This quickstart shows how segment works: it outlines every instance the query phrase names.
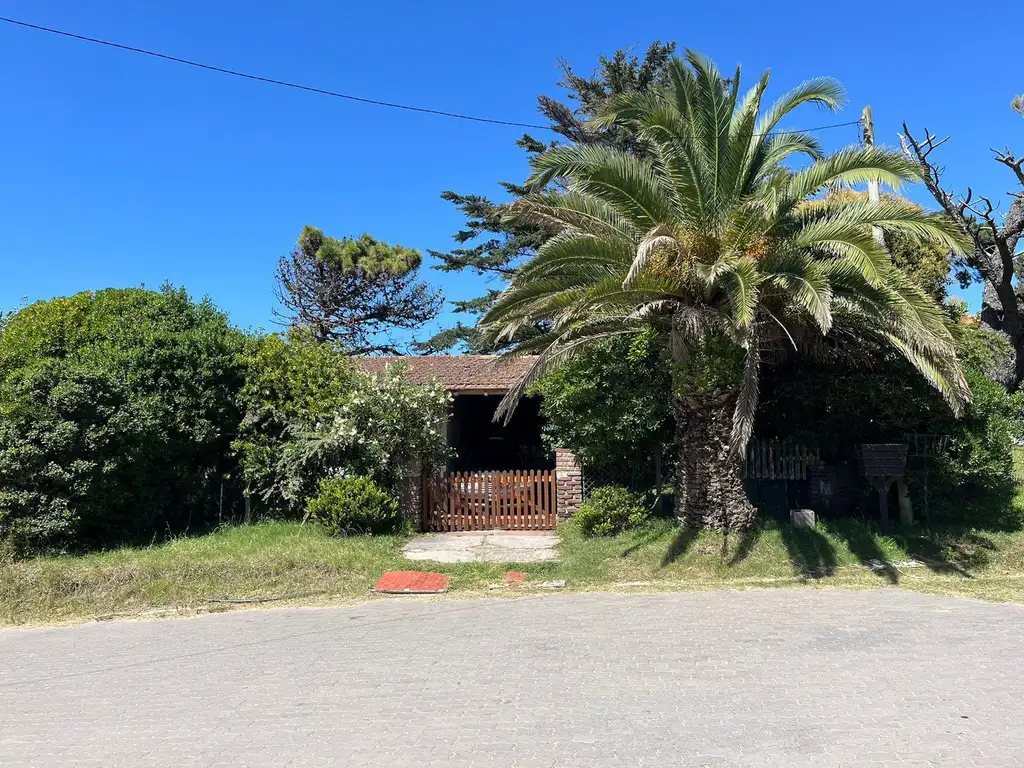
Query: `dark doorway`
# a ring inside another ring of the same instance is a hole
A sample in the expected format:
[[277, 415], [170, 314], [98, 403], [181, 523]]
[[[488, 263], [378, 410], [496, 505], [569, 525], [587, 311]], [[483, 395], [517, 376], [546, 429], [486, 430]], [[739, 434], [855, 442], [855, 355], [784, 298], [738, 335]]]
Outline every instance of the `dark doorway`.
[[456, 455], [449, 462], [448, 471], [550, 469], [554, 467], [553, 453], [544, 446], [541, 436], [542, 419], [539, 398], [524, 398], [517, 407], [507, 425], [493, 420], [495, 411], [501, 400], [501, 395], [455, 395], [453, 413], [448, 425], [448, 440]]

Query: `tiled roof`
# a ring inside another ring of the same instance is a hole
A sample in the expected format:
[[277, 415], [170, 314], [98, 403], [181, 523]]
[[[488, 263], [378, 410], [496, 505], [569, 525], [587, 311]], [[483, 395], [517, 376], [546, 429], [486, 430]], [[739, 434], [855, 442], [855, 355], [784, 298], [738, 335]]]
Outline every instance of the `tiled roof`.
[[424, 383], [432, 379], [438, 379], [448, 391], [455, 393], [504, 393], [517, 383], [528, 370], [535, 360], [536, 356], [524, 356], [508, 359], [490, 355], [461, 355], [457, 356], [399, 356], [358, 358], [356, 362], [368, 373], [381, 373], [392, 364], [403, 364], [412, 380]]

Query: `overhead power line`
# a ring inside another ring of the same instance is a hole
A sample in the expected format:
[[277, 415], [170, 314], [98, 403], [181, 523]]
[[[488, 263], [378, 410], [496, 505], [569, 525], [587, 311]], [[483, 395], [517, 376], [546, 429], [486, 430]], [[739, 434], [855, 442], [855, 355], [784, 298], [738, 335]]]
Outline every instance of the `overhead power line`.
[[477, 122], [509, 126], [547, 130], [551, 130], [549, 126], [520, 122], [488, 118], [361, 97], [230, 69], [191, 60], [141, 48], [77, 34], [0, 16], [1, 22], [82, 41], [140, 54], [219, 73], [241, 78], [362, 103]]
[[[482, 123], [554, 131], [550, 125], [545, 125], [489, 118], [362, 97], [225, 68], [146, 49], [91, 37], [6, 17], [0, 17], [0, 22], [68, 38], [152, 57], [226, 75], [366, 104]], [[800, 129], [771, 131], [772, 134], [804, 133], [861, 124], [859, 120]]]

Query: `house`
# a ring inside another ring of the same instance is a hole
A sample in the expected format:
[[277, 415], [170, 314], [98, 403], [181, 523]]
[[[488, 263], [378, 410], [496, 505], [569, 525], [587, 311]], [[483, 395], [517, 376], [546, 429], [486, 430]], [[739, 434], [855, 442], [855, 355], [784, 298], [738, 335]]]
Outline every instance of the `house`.
[[403, 503], [408, 517], [419, 522], [428, 530], [451, 526], [456, 529], [553, 527], [555, 520], [570, 517], [582, 501], [582, 477], [578, 456], [565, 449], [550, 450], [543, 444], [540, 399], [528, 396], [520, 402], [507, 424], [493, 419], [501, 398], [525, 375], [536, 358], [529, 356], [507, 359], [491, 355], [462, 355], [454, 356], [403, 356], [360, 358], [359, 366], [368, 373], [381, 373], [392, 365], [402, 365], [411, 380], [423, 383], [436, 379], [453, 397], [453, 407], [445, 430], [453, 455], [447, 466], [425, 474], [418, 461], [410, 465], [410, 484]]

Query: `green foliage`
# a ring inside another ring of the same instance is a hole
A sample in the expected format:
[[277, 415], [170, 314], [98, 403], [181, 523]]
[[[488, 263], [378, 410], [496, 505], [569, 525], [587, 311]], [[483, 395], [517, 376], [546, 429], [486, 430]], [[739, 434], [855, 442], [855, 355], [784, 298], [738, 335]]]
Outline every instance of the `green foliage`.
[[385, 274], [402, 275], [418, 268], [422, 259], [418, 251], [399, 245], [392, 245], [379, 241], [365, 233], [357, 239], [349, 238], [338, 239], [326, 236], [322, 231], [314, 227], [305, 226], [299, 238], [298, 248], [311, 255], [319, 265], [345, 272], [357, 271], [370, 278]]
[[[631, 92], [645, 92], [664, 83], [667, 63], [676, 47], [675, 43], [654, 41], [640, 58], [630, 50], [619, 49], [609, 57], [601, 56], [590, 76], [579, 75], [566, 60], [558, 62], [563, 77], [556, 85], [565, 90], [569, 101], [560, 101], [544, 94], [538, 97], [538, 110], [550, 123], [560, 142], [611, 147], [633, 152], [643, 151], [635, 134], [625, 125], [594, 130], [589, 121], [610, 97]], [[502, 283], [552, 235], [549, 228], [536, 222], [514, 221], [507, 216], [510, 204], [496, 203], [485, 196], [444, 191], [441, 197], [455, 206], [466, 219], [464, 227], [453, 236], [458, 247], [448, 252], [429, 252], [440, 262], [435, 268], [445, 272], [468, 271]], [[492, 288], [470, 301], [452, 301], [454, 312], [468, 314], [475, 321], [470, 324], [456, 323], [417, 347], [422, 353], [438, 353], [461, 347], [477, 352], [493, 351], [491, 345], [482, 344], [474, 327], [476, 318], [488, 309], [500, 292]], [[516, 143], [532, 158], [554, 145], [525, 134]], [[526, 189], [517, 183], [502, 182], [503, 189], [516, 200]]]
[[[898, 268], [915, 284], [937, 301], [941, 303], [947, 300], [947, 289], [950, 283], [951, 255], [950, 250], [940, 244], [920, 241], [899, 231], [884, 232], [885, 247], [894, 266]], [[863, 203], [870, 201], [867, 193], [844, 188], [840, 190], [829, 192], [827, 196], [830, 201], [856, 202]], [[882, 195], [882, 200], [906, 205], [906, 201], [893, 194]], [[919, 213], [923, 213], [923, 209], [910, 203]]]
[[[949, 452], [930, 464], [929, 482], [935, 499], [948, 501], [947, 510], [984, 493], [1003, 498], [992, 506], [1006, 509], [1013, 484], [1012, 450], [1015, 442], [1024, 432], [1024, 393], [1011, 394], [984, 374], [984, 369], [1005, 343], [997, 334], [959, 325], [957, 346], [972, 397], [959, 419], [952, 414], [935, 391], [929, 388], [906, 361], [893, 355], [867, 354], [860, 363], [795, 360], [766, 376], [756, 432], [761, 437], [786, 438], [821, 448], [823, 460], [834, 462], [853, 460], [857, 444], [875, 442], [902, 442], [908, 433], [951, 436]], [[920, 503], [920, 464], [911, 463], [912, 489]]]
[[[651, 157], [595, 146], [557, 146], [536, 157], [528, 193], [514, 204], [514, 220], [544, 224], [554, 233], [518, 271], [483, 319], [482, 340], [497, 343], [513, 338], [520, 328], [539, 327], [544, 332], [517, 345], [517, 351], [539, 354], [530, 376], [544, 375], [594, 344], [654, 326], [683, 370], [679, 382], [686, 406], [701, 408], [704, 398], [733, 412], [730, 445], [733, 456], [739, 456], [752, 430], [762, 369], [794, 348], [814, 355], [830, 344], [844, 352], [865, 340], [900, 352], [958, 410], [969, 392], [955, 355], [954, 337], [935, 301], [893, 266], [875, 231], [900, 234], [910, 242], [963, 251], [966, 238], [947, 217], [891, 197], [877, 202], [825, 193], [839, 185], [874, 181], [891, 184], [918, 179], [918, 168], [898, 152], [870, 147], [848, 147], [826, 157], [812, 135], [772, 132], [785, 116], [806, 103], [834, 110], [844, 100], [841, 86], [828, 79], [811, 80], [779, 98], [773, 106], [761, 103], [770, 78], [767, 72], [742, 96], [739, 68], [727, 83], [710, 59], [691, 50], [667, 64], [669, 87], [610, 98], [593, 128], [624, 125], [646, 140]], [[505, 406], [520, 394], [513, 390]]]
[[356, 475], [352, 476], [337, 476], [324, 479], [319, 484], [317, 494], [308, 501], [306, 508], [306, 519], [318, 523], [329, 535], [336, 536], [359, 534], [385, 534], [395, 532], [401, 525], [400, 507], [396, 497], [383, 489], [369, 477]]
[[193, 303], [183, 289], [165, 288], [158, 292], [135, 289], [88, 292], [34, 304], [8, 317], [0, 334], [0, 540], [19, 553], [113, 544], [204, 525], [216, 518], [222, 482], [228, 479], [228, 504], [234, 501], [228, 446], [240, 420], [234, 400], [242, 382], [238, 355], [247, 343], [244, 335], [228, 326], [227, 317], [207, 301]]
[[916, 243], [899, 233], [890, 233], [886, 238], [886, 247], [892, 258], [893, 263], [899, 268], [917, 285], [940, 302], [946, 299], [946, 291], [951, 282], [950, 273], [950, 259], [948, 249], [925, 243]]
[[1013, 449], [1016, 442], [1024, 433], [1024, 394], [1019, 392], [1010, 394], [1000, 385], [976, 370], [968, 368], [967, 376], [972, 392], [972, 402], [962, 418], [951, 423], [948, 430], [952, 437], [951, 450], [938, 462], [938, 481], [962, 498], [963, 490], [988, 491], [1010, 486], [1013, 482]]
[[353, 362], [330, 346], [270, 336], [262, 339], [247, 358], [247, 380], [239, 398], [244, 415], [235, 448], [239, 455], [246, 488], [261, 504], [263, 515], [299, 517], [322, 478], [341, 473], [366, 475], [393, 492], [401, 480], [405, 462], [416, 455], [429, 462], [443, 463], [447, 452], [443, 428], [451, 400], [439, 384], [419, 385], [409, 381], [400, 366], [391, 366], [385, 374], [371, 375], [357, 370]]
[[391, 245], [364, 234], [359, 239], [330, 237], [314, 227], [306, 226], [299, 237], [297, 247], [278, 261], [276, 293], [286, 312], [280, 315], [295, 332], [319, 342], [332, 342], [349, 354], [398, 353], [399, 349], [391, 335], [396, 330], [413, 331], [435, 317], [443, 307], [443, 296], [425, 283], [416, 280], [422, 258], [418, 251], [399, 245]]
[[541, 411], [544, 418], [544, 436], [549, 447], [569, 447], [581, 456], [588, 467], [603, 472], [641, 461], [648, 461], [672, 439], [672, 416], [670, 409], [668, 371], [662, 359], [658, 341], [651, 332], [642, 332], [633, 337], [622, 337], [594, 346], [579, 358], [570, 361], [536, 382], [530, 392], [542, 396]]
[[699, 397], [709, 393], [735, 391], [740, 385], [743, 377], [745, 357], [744, 350], [728, 338], [710, 337], [701, 339], [694, 343], [686, 358], [673, 366], [672, 377], [672, 393], [677, 398]]
[[587, 501], [580, 506], [573, 518], [583, 535], [588, 537], [601, 536], [612, 536], [627, 530], [639, 527], [648, 521], [650, 516], [642, 495], [634, 493], [621, 486], [608, 485], [596, 489]]

